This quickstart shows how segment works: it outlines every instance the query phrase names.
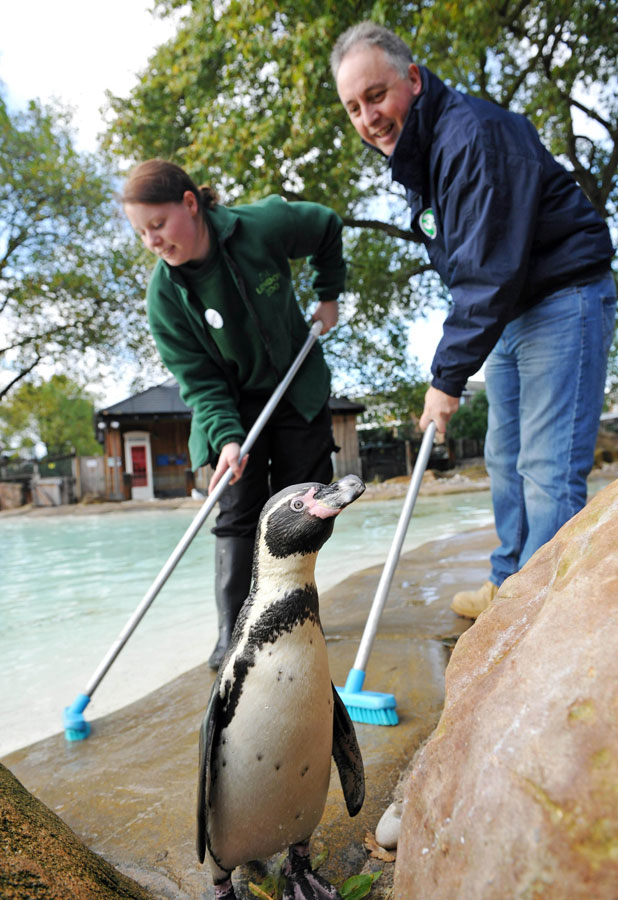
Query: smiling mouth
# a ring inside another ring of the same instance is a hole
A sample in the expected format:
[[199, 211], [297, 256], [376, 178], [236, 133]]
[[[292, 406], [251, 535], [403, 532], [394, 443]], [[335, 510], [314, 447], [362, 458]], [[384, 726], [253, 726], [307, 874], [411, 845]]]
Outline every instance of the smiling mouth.
[[373, 133], [373, 138], [377, 140], [381, 140], [390, 135], [393, 129], [393, 125], [391, 122], [390, 124], [379, 130]]

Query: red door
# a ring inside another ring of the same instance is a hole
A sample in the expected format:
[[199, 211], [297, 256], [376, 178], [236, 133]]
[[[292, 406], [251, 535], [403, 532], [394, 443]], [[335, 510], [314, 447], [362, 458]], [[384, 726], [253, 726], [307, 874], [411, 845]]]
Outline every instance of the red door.
[[132, 474], [132, 483], [133, 487], [143, 487], [147, 485], [146, 447], [142, 445], [140, 446], [131, 446]]

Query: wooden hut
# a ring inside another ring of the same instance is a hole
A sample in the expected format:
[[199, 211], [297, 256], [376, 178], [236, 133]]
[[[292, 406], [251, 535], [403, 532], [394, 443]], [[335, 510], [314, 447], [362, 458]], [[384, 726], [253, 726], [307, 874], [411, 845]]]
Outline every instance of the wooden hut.
[[[180, 398], [179, 387], [175, 379], [171, 378], [162, 383], [98, 411], [96, 415], [97, 433], [104, 447], [105, 467], [105, 494], [108, 499], [149, 499], [190, 495], [194, 487], [206, 491], [211, 472], [207, 467], [191, 472], [188, 448], [191, 411]], [[331, 397], [329, 401], [332, 417], [335, 442], [341, 449], [333, 458], [335, 478], [350, 473], [362, 475], [355, 417], [365, 408], [344, 398]]]

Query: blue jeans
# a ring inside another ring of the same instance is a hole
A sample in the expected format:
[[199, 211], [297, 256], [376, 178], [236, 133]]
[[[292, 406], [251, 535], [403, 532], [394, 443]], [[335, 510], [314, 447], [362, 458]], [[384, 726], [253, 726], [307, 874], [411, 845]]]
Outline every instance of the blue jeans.
[[490, 580], [498, 585], [521, 568], [538, 548], [553, 537], [557, 530], [586, 504], [586, 478], [592, 466], [605, 385], [607, 358], [612, 339], [617, 297], [613, 279], [610, 274], [590, 284], [558, 290], [507, 325], [487, 360], [484, 370], [489, 409], [485, 454], [490, 480], [496, 528], [501, 545], [492, 553]]

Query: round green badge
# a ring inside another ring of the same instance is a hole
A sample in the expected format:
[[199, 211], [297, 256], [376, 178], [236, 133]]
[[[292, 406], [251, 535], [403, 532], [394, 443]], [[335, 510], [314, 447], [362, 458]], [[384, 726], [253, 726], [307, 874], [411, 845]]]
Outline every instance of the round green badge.
[[435, 238], [436, 234], [436, 226], [435, 217], [432, 209], [428, 208], [421, 213], [419, 219], [419, 225], [424, 234], [431, 239]]

